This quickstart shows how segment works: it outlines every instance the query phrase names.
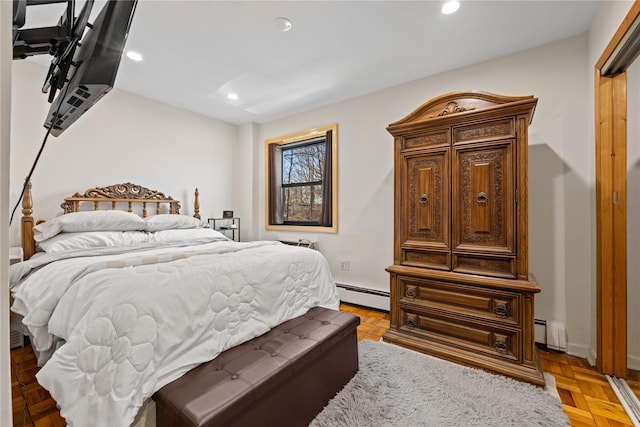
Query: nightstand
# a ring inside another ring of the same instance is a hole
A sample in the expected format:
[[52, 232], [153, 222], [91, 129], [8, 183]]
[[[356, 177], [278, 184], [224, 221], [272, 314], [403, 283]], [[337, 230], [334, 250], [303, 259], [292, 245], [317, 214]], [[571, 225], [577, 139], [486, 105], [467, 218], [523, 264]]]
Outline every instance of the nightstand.
[[240, 218], [236, 217], [230, 218], [209, 218], [208, 221], [213, 229], [220, 232], [224, 234], [228, 237], [235, 241], [240, 241]]

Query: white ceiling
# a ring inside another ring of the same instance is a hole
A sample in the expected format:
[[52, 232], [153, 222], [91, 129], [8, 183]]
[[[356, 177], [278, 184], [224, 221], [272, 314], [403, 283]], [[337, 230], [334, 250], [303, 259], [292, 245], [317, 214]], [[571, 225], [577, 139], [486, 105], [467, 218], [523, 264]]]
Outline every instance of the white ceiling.
[[[460, 10], [452, 15], [441, 15], [442, 1], [197, 1], [139, 0], [127, 42], [127, 49], [139, 51], [145, 59], [138, 64], [124, 57], [115, 83], [118, 88], [185, 109], [232, 123], [265, 122], [464, 66], [480, 62], [582, 33], [589, 29], [598, 1], [502, 1], [462, 0]], [[65, 5], [27, 7], [26, 28], [48, 25], [46, 19], [56, 22]], [[294, 23], [290, 32], [280, 32], [273, 21], [284, 16]], [[226, 99], [227, 91], [237, 92], [238, 101]], [[36, 61], [46, 64], [50, 59], [41, 55]], [[104, 2], [96, 2], [94, 16]]]

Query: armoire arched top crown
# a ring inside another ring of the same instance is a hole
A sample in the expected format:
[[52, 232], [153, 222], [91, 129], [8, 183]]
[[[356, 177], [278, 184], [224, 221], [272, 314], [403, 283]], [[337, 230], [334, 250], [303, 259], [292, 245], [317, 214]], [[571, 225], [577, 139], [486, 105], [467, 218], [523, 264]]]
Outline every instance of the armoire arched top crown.
[[514, 114], [528, 114], [531, 120], [538, 99], [533, 96], [507, 96], [478, 91], [466, 91], [464, 92], [451, 92], [434, 98], [424, 103], [402, 119], [388, 125], [387, 129], [393, 136], [404, 133], [408, 127], [414, 128], [417, 124], [424, 122], [432, 126], [434, 122], [440, 121], [455, 122], [466, 122], [487, 115], [491, 115], [494, 110], [499, 109], [508, 114], [512, 109]]

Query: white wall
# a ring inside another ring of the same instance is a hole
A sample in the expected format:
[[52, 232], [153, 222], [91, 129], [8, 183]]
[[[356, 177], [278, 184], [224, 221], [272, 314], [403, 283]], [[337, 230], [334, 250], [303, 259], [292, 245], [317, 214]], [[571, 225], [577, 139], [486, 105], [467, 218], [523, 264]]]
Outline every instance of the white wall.
[[257, 207], [254, 206], [254, 192], [259, 191], [256, 187], [258, 183], [256, 175], [254, 172], [257, 159], [257, 153], [255, 149], [254, 142], [257, 138], [257, 133], [258, 125], [255, 123], [249, 123], [239, 127], [237, 141], [234, 147], [233, 166], [233, 192], [232, 205], [228, 208], [234, 210], [234, 215], [240, 217], [240, 237], [241, 241], [257, 240]]
[[[88, 188], [130, 182], [164, 192], [168, 196], [181, 201], [181, 214], [193, 214], [194, 189], [198, 186], [200, 194], [200, 211], [202, 218], [218, 216], [232, 204], [232, 179], [234, 148], [237, 137], [237, 126], [182, 110], [114, 88], [59, 137], [50, 137], [33, 177], [34, 218], [45, 219], [61, 214], [60, 204], [65, 197]], [[45, 134], [42, 124], [50, 106], [40, 90], [47, 68], [25, 61], [13, 61], [13, 81], [11, 167], [11, 203], [13, 208], [25, 178]], [[20, 206], [11, 228], [11, 245], [19, 245]]]
[[[591, 311], [590, 288], [595, 285], [591, 274], [593, 237], [591, 193], [593, 189], [593, 150], [590, 146], [586, 125], [592, 109], [585, 89], [588, 83], [587, 34], [417, 81], [285, 119], [261, 125], [256, 146], [261, 158], [257, 172], [264, 186], [264, 165], [262, 144], [264, 139], [334, 122], [338, 122], [338, 170], [339, 214], [338, 233], [313, 235], [330, 263], [336, 282], [387, 291], [390, 279], [384, 269], [393, 262], [393, 139], [385, 129], [387, 125], [403, 117], [431, 98], [452, 91], [479, 90], [514, 96], [535, 95], [539, 100], [530, 129], [529, 173], [530, 177], [529, 200], [530, 271], [535, 274], [543, 289], [536, 299], [536, 318], [566, 321], [570, 353], [586, 356], [590, 342], [589, 316]], [[268, 232], [264, 230], [264, 217], [260, 216], [260, 238], [287, 237], [286, 232]], [[254, 205], [264, 212], [264, 197], [262, 191], [256, 193]], [[351, 271], [339, 270], [341, 259], [351, 260]], [[299, 233], [290, 235], [297, 239]]]
[[12, 411], [9, 336], [9, 317], [8, 250], [9, 244], [8, 240], [9, 200], [8, 194], [9, 180], [10, 126], [11, 116], [11, 54], [12, 50], [11, 25], [13, 13], [12, 8], [12, 2], [0, 1], [0, 140], [0, 426], [12, 426]]

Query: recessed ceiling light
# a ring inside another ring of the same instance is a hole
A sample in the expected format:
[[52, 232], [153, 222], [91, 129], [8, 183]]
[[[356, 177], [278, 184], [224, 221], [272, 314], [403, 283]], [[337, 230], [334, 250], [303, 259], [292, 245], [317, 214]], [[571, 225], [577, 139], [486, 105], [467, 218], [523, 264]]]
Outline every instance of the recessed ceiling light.
[[228, 99], [233, 100], [238, 100], [238, 94], [234, 93], [228, 93], [227, 96]]
[[142, 55], [140, 53], [133, 51], [127, 51], [126, 56], [132, 60], [137, 61], [142, 61], [143, 59]]
[[455, 12], [459, 9], [460, 5], [461, 4], [457, 1], [447, 1], [442, 7], [441, 12], [444, 14], [451, 14]]
[[276, 28], [281, 31], [285, 32], [291, 30], [292, 27], [292, 23], [289, 19], [285, 17], [279, 17], [274, 20], [274, 21]]

